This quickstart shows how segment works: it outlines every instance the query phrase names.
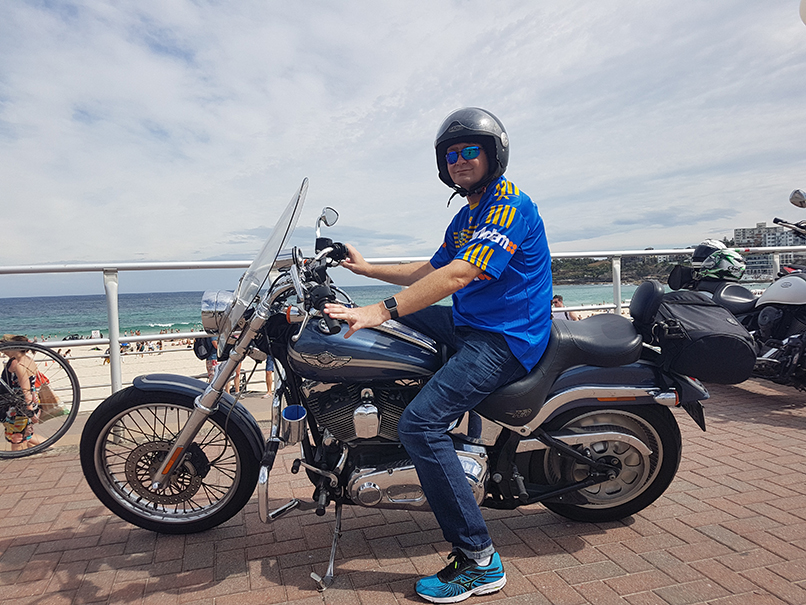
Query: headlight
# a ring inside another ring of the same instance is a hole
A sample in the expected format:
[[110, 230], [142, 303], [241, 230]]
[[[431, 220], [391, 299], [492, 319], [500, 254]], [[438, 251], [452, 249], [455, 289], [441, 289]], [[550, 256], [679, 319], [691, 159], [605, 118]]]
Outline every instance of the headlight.
[[230, 291], [206, 291], [203, 295], [201, 305], [201, 315], [203, 327], [207, 333], [214, 334], [219, 334], [221, 330], [226, 314], [227, 309], [234, 299], [234, 293]]

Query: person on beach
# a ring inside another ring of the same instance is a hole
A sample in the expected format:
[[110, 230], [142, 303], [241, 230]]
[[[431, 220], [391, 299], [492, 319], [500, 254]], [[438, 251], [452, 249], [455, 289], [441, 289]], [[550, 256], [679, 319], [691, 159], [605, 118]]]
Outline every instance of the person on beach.
[[217, 351], [217, 337], [212, 339], [211, 351], [208, 357], [206, 358], [205, 363], [208, 378], [208, 382], [212, 382], [216, 365], [218, 364]]
[[[11, 451], [21, 451], [42, 442], [34, 432], [34, 425], [39, 422], [40, 412], [36, 392], [36, 383], [37, 369], [36, 364], [23, 350], [6, 349], [2, 352], [9, 358], [0, 377], [0, 414], [4, 427], [5, 438], [11, 445]], [[25, 336], [4, 335], [1, 342], [30, 342]]]
[[[211, 351], [205, 362], [208, 378], [208, 382], [212, 382], [213, 377], [215, 372], [215, 368], [218, 364], [217, 349], [218, 345], [217, 338], [213, 338], [212, 341]], [[241, 364], [239, 363], [235, 371], [233, 379], [228, 382], [224, 390], [226, 392], [233, 394], [238, 394], [240, 390], [240, 382]]]
[[273, 392], [274, 391], [273, 384], [274, 363], [272, 356], [267, 356], [265, 368], [265, 380], [267, 389], [267, 393], [262, 398], [272, 398]]
[[551, 318], [555, 318], [555, 312], [558, 319], [562, 319], [576, 321], [581, 319], [578, 313], [573, 311], [559, 311], [554, 312], [554, 309], [564, 308], [564, 304], [562, 295], [554, 295], [551, 304], [553, 313]]
[[[373, 327], [394, 318], [448, 346], [452, 355], [406, 408], [398, 424], [398, 435], [417, 471], [423, 490], [447, 541], [452, 544], [451, 561], [441, 572], [418, 580], [415, 591], [428, 601], [443, 603], [459, 602], [474, 594], [486, 594], [500, 590], [506, 584], [506, 574], [447, 431], [449, 426], [499, 387], [521, 378], [537, 364], [547, 345], [551, 329], [550, 304], [552, 290], [551, 261], [542, 219], [530, 198], [503, 176], [509, 159], [509, 138], [500, 120], [487, 110], [470, 107], [451, 112], [439, 128], [435, 144], [439, 178], [466, 201], [448, 226], [443, 243], [429, 262], [385, 266], [369, 264], [354, 247], [348, 245], [349, 258], [341, 264], [352, 272], [408, 288], [378, 304], [355, 308], [329, 303], [324, 312], [349, 324], [346, 338], [362, 328]], [[452, 295], [453, 307], [434, 305], [448, 295]]]

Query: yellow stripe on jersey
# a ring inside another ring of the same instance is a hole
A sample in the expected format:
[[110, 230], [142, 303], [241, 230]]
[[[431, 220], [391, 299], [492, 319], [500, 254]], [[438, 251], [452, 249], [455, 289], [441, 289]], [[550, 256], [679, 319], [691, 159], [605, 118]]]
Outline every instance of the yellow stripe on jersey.
[[470, 262], [473, 264], [477, 264], [477, 258], [479, 254], [482, 250], [483, 246], [479, 244], [473, 246], [474, 251], [470, 258]]
[[479, 267], [480, 269], [485, 270], [489, 261], [491, 258], [494, 251], [491, 247], [481, 244], [475, 244], [468, 248], [462, 258], [464, 260]]
[[497, 225], [506, 228], [510, 227], [514, 218], [516, 211], [514, 207], [507, 205], [502, 205], [498, 206], [493, 206], [490, 210], [485, 221], [485, 223]]
[[517, 186], [510, 182], [505, 180], [498, 184], [494, 193], [495, 201], [499, 201], [508, 197], [512, 195], [520, 195], [519, 190]]
[[475, 228], [467, 228], [459, 232], [453, 232], [454, 244], [457, 249], [463, 247], [472, 237], [475, 231]]
[[493, 248], [488, 247], [484, 246], [487, 251], [487, 253], [483, 256], [483, 260], [482, 263], [480, 267], [482, 271], [486, 270], [487, 265], [493, 253]]
[[514, 207], [509, 207], [509, 215], [505, 223], [505, 227], [509, 228], [511, 225], [514, 218], [516, 212]]

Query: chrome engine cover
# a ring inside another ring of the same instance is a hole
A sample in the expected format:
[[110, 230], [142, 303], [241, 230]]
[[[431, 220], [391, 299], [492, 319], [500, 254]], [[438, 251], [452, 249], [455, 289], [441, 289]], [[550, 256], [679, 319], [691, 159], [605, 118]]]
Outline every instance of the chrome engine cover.
[[[372, 468], [355, 468], [348, 481], [346, 490], [353, 503], [367, 507], [414, 510], [430, 510], [415, 469], [410, 460], [403, 460]], [[481, 504], [485, 497], [488, 474], [488, 459], [484, 448], [462, 444], [462, 450], [456, 450], [477, 503]]]

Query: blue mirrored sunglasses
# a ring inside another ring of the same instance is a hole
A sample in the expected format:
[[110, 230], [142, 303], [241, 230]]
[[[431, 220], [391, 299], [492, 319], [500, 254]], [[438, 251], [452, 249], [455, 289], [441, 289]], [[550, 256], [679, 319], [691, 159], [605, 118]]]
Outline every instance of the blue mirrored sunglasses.
[[480, 146], [469, 146], [471, 147], [466, 147], [459, 152], [455, 151], [448, 152], [446, 155], [447, 164], [452, 165], [458, 161], [460, 155], [466, 160], [471, 160], [478, 157], [481, 149]]

